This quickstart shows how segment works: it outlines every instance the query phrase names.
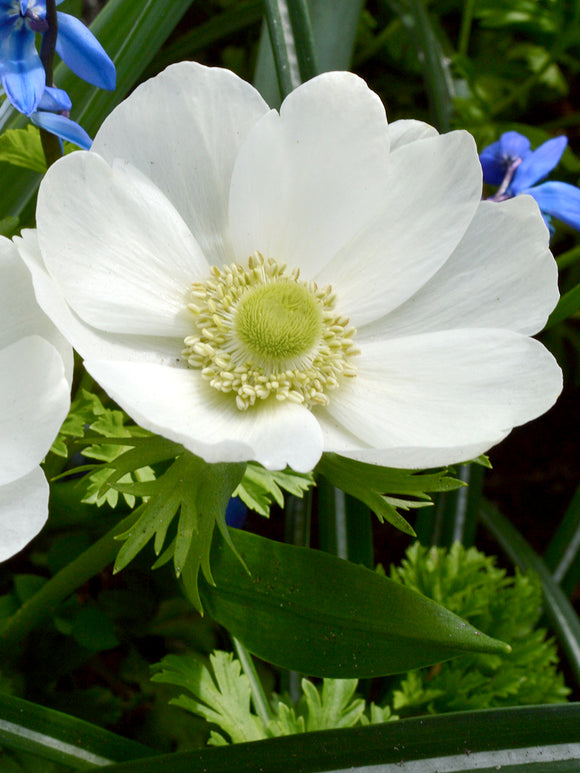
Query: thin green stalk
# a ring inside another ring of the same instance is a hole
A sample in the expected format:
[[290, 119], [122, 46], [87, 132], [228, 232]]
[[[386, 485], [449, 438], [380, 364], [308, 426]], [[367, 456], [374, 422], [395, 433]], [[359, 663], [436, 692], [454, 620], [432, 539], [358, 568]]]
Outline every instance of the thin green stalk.
[[468, 51], [473, 15], [475, 4], [475, 0], [468, 0], [464, 3], [458, 45], [458, 56], [466, 56]]
[[556, 260], [559, 270], [566, 268], [572, 265], [580, 259], [580, 243], [574, 247], [558, 256]]
[[236, 637], [232, 637], [233, 644], [245, 674], [250, 681], [252, 700], [257, 713], [266, 727], [271, 720], [272, 716], [269, 704], [261, 682], [257, 673], [253, 660], [251, 656], [240, 641]]
[[119, 544], [116, 537], [126, 531], [137, 519], [141, 508], [140, 507], [124, 519], [88, 549], [50, 579], [36, 594], [26, 601], [6, 623], [0, 633], [0, 652], [7, 655], [14, 651], [20, 641], [49, 617], [55, 611], [59, 604], [79, 587], [114, 561], [119, 548]]
[[555, 582], [559, 584], [565, 592], [572, 592], [576, 586], [580, 577], [580, 485], [575, 493], [564, 517], [543, 556], [544, 560], [551, 571]]
[[479, 512], [480, 521], [492, 534], [509, 558], [523, 571], [531, 569], [539, 575], [544, 595], [544, 609], [562, 648], [578, 684], [580, 685], [580, 621], [569, 601], [553, 578], [547, 566], [535, 552], [516, 528], [489, 502], [482, 499]]

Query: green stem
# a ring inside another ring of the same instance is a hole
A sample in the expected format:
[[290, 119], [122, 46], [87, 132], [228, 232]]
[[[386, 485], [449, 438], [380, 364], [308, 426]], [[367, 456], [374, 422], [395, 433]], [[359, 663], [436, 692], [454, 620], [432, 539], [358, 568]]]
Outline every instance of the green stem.
[[573, 264], [580, 259], [580, 243], [569, 250], [563, 253], [556, 258], [559, 271]]
[[59, 604], [79, 587], [115, 560], [119, 547], [116, 536], [126, 531], [135, 521], [139, 514], [139, 508], [134, 511], [77, 558], [60, 571], [45, 584], [41, 590], [24, 603], [14, 615], [8, 620], [0, 633], [0, 653], [8, 654], [14, 651], [17, 644], [52, 614]]
[[285, 97], [302, 83], [315, 75], [317, 71], [314, 43], [308, 8], [305, 0], [265, 0], [264, 7], [281, 94]]
[[459, 36], [458, 49], [458, 56], [466, 56], [468, 51], [473, 15], [474, 7], [475, 3], [474, 0], [466, 0], [464, 5]]
[[240, 641], [236, 638], [232, 637], [233, 643], [244, 672], [250, 681], [252, 700], [257, 713], [266, 728], [270, 722], [272, 717], [268, 701], [251, 656]]

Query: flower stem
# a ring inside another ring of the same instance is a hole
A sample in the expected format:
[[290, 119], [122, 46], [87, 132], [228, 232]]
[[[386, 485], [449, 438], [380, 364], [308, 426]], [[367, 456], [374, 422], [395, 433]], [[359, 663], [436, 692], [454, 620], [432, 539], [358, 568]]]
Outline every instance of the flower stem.
[[[56, 6], [56, 0], [46, 0], [46, 20], [48, 24], [48, 28], [42, 36], [42, 40], [40, 56], [45, 72], [46, 85], [50, 87], [53, 85], [53, 63], [58, 32], [58, 24]], [[41, 141], [46, 161], [47, 168], [62, 156], [61, 144], [59, 139], [53, 134], [41, 128], [40, 133]]]
[[103, 569], [113, 561], [119, 549], [119, 545], [115, 537], [127, 530], [135, 521], [139, 513], [135, 510], [88, 549], [60, 571], [43, 586], [41, 590], [24, 603], [20, 608], [6, 623], [0, 633], [0, 654], [8, 655], [15, 650], [16, 646], [23, 638], [51, 615], [61, 602], [79, 587]]
[[261, 682], [255, 668], [252, 658], [240, 641], [236, 638], [232, 636], [232, 640], [243, 670], [250, 682], [252, 699], [254, 706], [258, 715], [266, 728], [272, 718], [270, 708]]

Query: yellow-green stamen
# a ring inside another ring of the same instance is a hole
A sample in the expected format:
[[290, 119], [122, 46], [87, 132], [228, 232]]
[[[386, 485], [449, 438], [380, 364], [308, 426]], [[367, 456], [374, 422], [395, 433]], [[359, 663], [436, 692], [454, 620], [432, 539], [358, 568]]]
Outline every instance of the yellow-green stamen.
[[237, 263], [222, 268], [212, 267], [211, 276], [206, 282], [192, 284], [191, 293], [192, 301], [188, 306], [193, 313], [197, 330], [195, 334], [186, 338], [183, 354], [191, 368], [200, 368], [202, 376], [213, 387], [221, 392], [234, 394], [238, 409], [245, 410], [256, 403], [272, 396], [281, 401], [288, 400], [310, 406], [328, 404], [327, 392], [338, 388], [343, 377], [353, 377], [357, 372], [350, 358], [357, 353], [352, 341], [355, 331], [349, 324], [349, 320], [338, 315], [334, 310], [336, 299], [330, 287], [319, 289], [315, 283], [299, 280], [299, 270], [288, 270], [286, 265], [256, 253], [249, 259], [247, 267]]

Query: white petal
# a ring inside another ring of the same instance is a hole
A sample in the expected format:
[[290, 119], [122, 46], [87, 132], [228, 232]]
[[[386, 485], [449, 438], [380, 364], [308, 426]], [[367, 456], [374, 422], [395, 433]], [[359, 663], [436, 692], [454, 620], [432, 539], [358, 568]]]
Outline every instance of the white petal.
[[38, 334], [56, 347], [63, 358], [67, 380], [72, 383], [73, 361], [72, 348], [41, 309], [35, 297], [31, 275], [13, 243], [4, 237], [0, 237], [0, 313], [1, 317], [0, 334], [0, 349], [24, 337]]
[[161, 74], [140, 86], [104, 120], [91, 149], [111, 162], [117, 158], [125, 159], [149, 176], [175, 206], [197, 239], [209, 262], [213, 264], [229, 263], [233, 260], [227, 218], [227, 206], [231, 173], [238, 149], [252, 126], [268, 110], [268, 106], [253, 87], [227, 70], [206, 67], [192, 62], [184, 62], [169, 67]]
[[325, 73], [305, 83], [290, 94], [283, 103], [279, 118], [274, 112], [267, 115], [253, 128], [239, 152], [232, 178], [230, 202], [230, 221], [237, 260], [243, 260], [257, 250], [266, 255], [302, 268], [308, 278], [367, 222], [386, 193], [389, 145], [386, 119], [382, 103], [360, 78], [350, 73]]
[[100, 331], [84, 323], [69, 307], [59, 286], [47, 272], [38, 244], [37, 230], [25, 229], [20, 237], [15, 237], [15, 243], [20, 254], [31, 273], [35, 292], [39, 305], [56, 326], [83, 358], [147, 361], [169, 364], [174, 364], [180, 357], [184, 342], [180, 339], [158, 338], [150, 336], [119, 335]]
[[221, 394], [202, 381], [200, 374], [190, 369], [178, 369], [149, 364], [114, 362], [99, 362], [87, 360], [85, 364], [86, 368], [108, 393], [142, 426], [184, 445], [187, 449], [211, 463], [256, 460], [269, 469], [282, 469], [288, 465], [298, 471], [308, 471], [315, 466], [322, 452], [322, 434], [317, 421], [307, 409], [289, 402], [260, 404], [255, 410], [238, 411], [232, 398]]
[[502, 203], [482, 202], [464, 237], [449, 259], [430, 281], [405, 303], [386, 316], [358, 330], [357, 341], [386, 336], [390, 338], [453, 328], [489, 327], [510, 329], [525, 334], [533, 334], [541, 330], [558, 299], [557, 266], [548, 247], [549, 235], [535, 202], [529, 196], [519, 196]]
[[49, 486], [41, 469], [37, 467], [28, 474], [10, 483], [0, 486], [0, 531], [2, 535], [0, 542], [0, 561], [4, 561], [17, 553], [29, 543], [40, 531], [46, 522], [48, 515]]
[[405, 450], [399, 463], [394, 452], [391, 464], [398, 466], [421, 467], [427, 462], [421, 454], [414, 458], [408, 449], [443, 449], [441, 464], [465, 461], [463, 448], [469, 447], [483, 450], [502, 439], [510, 429], [543, 414], [553, 403], [561, 390], [561, 372], [553, 357], [539, 342], [510, 331], [482, 329], [456, 330], [365, 344], [357, 361], [358, 374], [335, 394], [325, 410], [339, 426], [360, 439], [362, 448], [384, 450]]
[[391, 152], [393, 152], [404, 145], [412, 142], [437, 136], [438, 133], [436, 129], [428, 124], [414, 119], [402, 119], [389, 123], [388, 128]]
[[391, 155], [387, 182], [389, 193], [371, 224], [341, 249], [315, 278], [320, 285], [331, 284], [338, 297], [337, 310], [348, 317], [357, 328], [384, 315], [408, 299], [444, 264], [463, 236], [480, 202], [482, 173], [473, 138], [465, 132], [452, 133], [405, 144]]
[[114, 163], [112, 168], [95, 153], [77, 152], [66, 157], [51, 167], [40, 187], [37, 212], [39, 242], [48, 271], [59, 284], [72, 308], [88, 323], [103, 330], [125, 333], [185, 336], [190, 330], [189, 313], [185, 307], [187, 291], [194, 280], [207, 279], [209, 268], [195, 240], [177, 212], [161, 192], [140, 172], [123, 162]]
[[28, 473], [45, 457], [67, 413], [70, 403], [70, 388], [65, 376], [63, 360], [53, 345], [36, 335], [22, 339], [0, 351], [0, 484], [7, 483]]

